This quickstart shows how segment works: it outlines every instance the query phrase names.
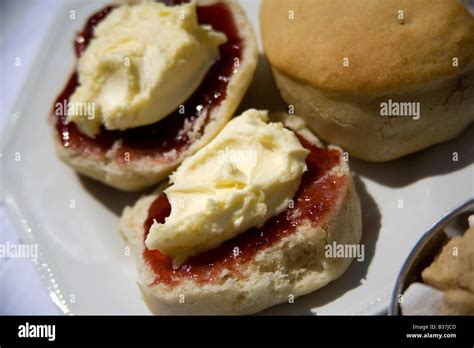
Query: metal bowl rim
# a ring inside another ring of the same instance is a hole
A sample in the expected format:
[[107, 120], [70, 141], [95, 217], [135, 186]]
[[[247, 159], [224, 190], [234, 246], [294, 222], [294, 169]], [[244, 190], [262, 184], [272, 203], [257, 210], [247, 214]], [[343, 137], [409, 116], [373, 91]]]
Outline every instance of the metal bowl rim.
[[474, 198], [471, 198], [466, 201], [456, 206], [443, 215], [440, 219], [437, 220], [427, 232], [425, 232], [413, 248], [405, 260], [399, 273], [391, 297], [390, 305], [388, 309], [388, 315], [401, 315], [398, 300], [398, 296], [407, 273], [416, 257], [426, 244], [435, 232], [449, 224], [453, 219], [454, 217], [463, 212], [470, 206], [474, 207]]

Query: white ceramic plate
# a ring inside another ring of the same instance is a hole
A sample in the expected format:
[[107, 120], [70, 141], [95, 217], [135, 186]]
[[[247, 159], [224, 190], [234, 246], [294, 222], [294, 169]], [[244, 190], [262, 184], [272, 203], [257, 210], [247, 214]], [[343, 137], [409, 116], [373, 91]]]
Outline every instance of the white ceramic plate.
[[[148, 314], [148, 310], [142, 301], [136, 283], [136, 273], [132, 258], [126, 254], [126, 246], [117, 229], [119, 215], [124, 207], [137, 199], [139, 195], [119, 192], [88, 179], [80, 177], [56, 157], [47, 115], [55, 98], [67, 80], [74, 64], [72, 41], [75, 32], [82, 27], [87, 17], [107, 3], [96, 1], [74, 1], [65, 3], [44, 42], [33, 68], [12, 112], [4, 134], [3, 163], [4, 167], [2, 180], [6, 203], [24, 242], [37, 243], [41, 252], [38, 267], [52, 298], [64, 313], [87, 314]], [[447, 210], [474, 195], [473, 146], [474, 126], [454, 140], [403, 159], [384, 164], [373, 164], [351, 160], [363, 208], [365, 262], [354, 262], [342, 277], [321, 290], [298, 299], [292, 304], [280, 305], [266, 310], [263, 314], [378, 314], [386, 309], [392, 288], [402, 263], [420, 236]], [[277, 92], [265, 61], [261, 58], [255, 79], [241, 108], [253, 107], [280, 110], [285, 108]], [[258, 1], [244, 0], [243, 4], [258, 34]], [[452, 161], [455, 151], [458, 155], [458, 161]], [[71, 10], [75, 10], [75, 19], [70, 18]]]

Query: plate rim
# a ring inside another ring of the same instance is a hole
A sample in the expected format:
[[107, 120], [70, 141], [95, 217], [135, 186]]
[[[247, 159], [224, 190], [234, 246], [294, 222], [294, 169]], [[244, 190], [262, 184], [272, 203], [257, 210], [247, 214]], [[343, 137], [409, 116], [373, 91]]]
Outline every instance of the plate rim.
[[[10, 178], [11, 173], [4, 169], [0, 171], [0, 205], [4, 206], [5, 210], [11, 221], [20, 242], [31, 244], [36, 244], [38, 247], [38, 255], [37, 262], [30, 260], [38, 273], [42, 283], [50, 298], [59, 311], [59, 315], [71, 315], [75, 314], [68, 307], [61, 290], [61, 286], [54, 281], [54, 275], [49, 266], [51, 263], [48, 258], [41, 250], [40, 244], [34, 236], [22, 208], [16, 203], [20, 194], [11, 187], [5, 185]], [[41, 75], [41, 69], [36, 68], [33, 63], [25, 75], [25, 79], [21, 84], [13, 104], [6, 114], [7, 118], [0, 132], [1, 141], [0, 145], [3, 163], [6, 164], [5, 154], [7, 153], [6, 149], [11, 148], [14, 140], [14, 135], [17, 133], [20, 126], [20, 121], [12, 117], [12, 112], [16, 110], [21, 114], [25, 107], [22, 101], [24, 95], [31, 95], [33, 90], [33, 86], [38, 85], [38, 81]], [[74, 5], [83, 7], [87, 4], [78, 0], [74, 0], [67, 2], [63, 2], [56, 10], [42, 39], [34, 56], [34, 61], [42, 62], [47, 58], [50, 52], [49, 48], [54, 47], [54, 42], [50, 39], [49, 35], [54, 29], [59, 27], [61, 15], [67, 8]]]

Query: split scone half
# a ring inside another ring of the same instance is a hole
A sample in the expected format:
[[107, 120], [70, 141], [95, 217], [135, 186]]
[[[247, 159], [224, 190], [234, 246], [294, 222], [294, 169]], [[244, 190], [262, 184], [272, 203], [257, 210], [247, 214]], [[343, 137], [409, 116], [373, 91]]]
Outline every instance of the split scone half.
[[[125, 207], [120, 223], [120, 230], [134, 249], [139, 271], [139, 283], [145, 302], [154, 314], [250, 314], [314, 291], [324, 286], [344, 273], [352, 261], [351, 257], [330, 257], [326, 252], [326, 245], [352, 245], [360, 242], [362, 229], [360, 202], [348, 167], [339, 148], [331, 145], [325, 147], [297, 116], [274, 115], [271, 119], [280, 121], [286, 130], [290, 130], [302, 147], [307, 150], [307, 156], [303, 159], [304, 171], [288, 204], [280, 211], [263, 222], [233, 236], [227, 236], [224, 241], [208, 240], [207, 250], [193, 249], [191, 256], [178, 261], [163, 251], [184, 252], [178, 248], [193, 238], [201, 241], [208, 236], [210, 230], [217, 230], [219, 226], [231, 220], [235, 228], [242, 220], [256, 214], [256, 206], [249, 209], [243, 218], [238, 214], [230, 214], [226, 207], [217, 204], [207, 204], [202, 213], [213, 216], [213, 206], [218, 205], [217, 213], [209, 224], [204, 218], [198, 222], [204, 231], [195, 226], [188, 230], [179, 228], [183, 223], [193, 227], [193, 221], [177, 221], [172, 209], [180, 209], [180, 196], [168, 199], [171, 186], [164, 184], [153, 194], [142, 198], [132, 207]], [[193, 171], [198, 158], [207, 158], [214, 143], [219, 141], [220, 133], [211, 143], [186, 160], [170, 179], [177, 185], [186, 173], [180, 173], [181, 169]], [[191, 182], [184, 185], [185, 190], [191, 191], [197, 187], [205, 193], [200, 184], [206, 182], [206, 174], [196, 178], [190, 174]], [[224, 134], [235, 120], [257, 113], [267, 115], [264, 111], [250, 110], [233, 119], [223, 130]], [[283, 189], [267, 192], [267, 209], [275, 198]], [[280, 159], [267, 157], [267, 165], [272, 166], [272, 171], [277, 172]], [[148, 249], [157, 239], [162, 238], [159, 250]], [[257, 172], [261, 173], [260, 160], [266, 161], [257, 156]], [[266, 141], [272, 136], [264, 136], [263, 146], [271, 147]], [[293, 168], [283, 168], [283, 173], [292, 172]], [[153, 230], [167, 226], [169, 230]]]
[[[154, 52], [151, 48], [135, 60], [134, 53], [142, 48], [131, 38], [110, 46], [110, 50], [119, 50], [118, 45], [125, 45], [119, 58], [105, 50], [103, 62], [97, 63], [100, 57], [97, 53], [89, 61], [99, 73], [90, 73], [98, 82], [90, 88], [83, 84], [82, 96], [95, 93], [101, 104], [95, 106], [96, 113], [118, 101], [124, 105], [125, 111], [116, 110], [101, 127], [99, 133], [92, 136], [67, 118], [70, 99], [81, 85], [80, 60], [95, 39], [96, 28], [111, 15], [117, 17], [98, 31], [102, 33], [108, 31], [101, 40], [114, 40], [114, 31], [127, 38], [133, 34], [126, 33], [126, 20], [133, 15], [113, 13], [124, 6], [156, 6], [154, 2], [138, 1], [120, 6], [109, 6], [91, 16], [83, 29], [75, 38], [75, 50], [79, 63], [61, 94], [57, 98], [50, 118], [54, 128], [55, 145], [60, 158], [80, 173], [122, 190], [135, 191], [157, 183], [165, 178], [187, 157], [209, 142], [228, 121], [237, 108], [251, 82], [258, 58], [258, 48], [252, 27], [242, 8], [234, 1], [204, 1], [190, 2], [195, 8], [198, 24], [202, 28], [197, 37], [208, 27], [216, 33], [207, 35], [207, 40], [221, 40], [215, 36], [225, 34], [226, 41], [218, 46], [217, 58], [200, 80], [196, 82], [193, 59], [204, 52], [201, 48], [196, 48], [196, 54], [188, 52], [190, 44], [182, 49], [176, 47], [175, 33], [169, 34], [169, 44], [160, 43], [155, 51], [159, 51], [158, 57], [171, 46], [174, 56], [189, 54], [188, 61], [179, 59], [174, 65], [167, 61], [158, 63], [147, 57]], [[191, 71], [185, 76], [197, 84], [188, 98], [158, 121], [150, 123], [154, 113], [140, 110], [140, 98], [147, 99], [146, 81], [155, 79], [146, 75], [151, 71], [162, 69], [160, 64], [167, 64], [174, 67], [177, 73], [165, 75], [168, 80], [158, 92], [162, 94], [146, 104], [152, 110], [160, 110], [162, 104], [170, 107], [174, 91], [189, 88], [189, 84], [180, 74]], [[118, 63], [113, 59], [121, 59], [131, 67], [127, 72], [128, 80], [115, 70]], [[137, 38], [147, 34], [148, 29], [140, 24], [145, 22], [136, 18], [134, 25], [144, 31]], [[171, 16], [165, 8], [158, 17]], [[136, 121], [140, 120], [139, 126], [132, 127], [125, 126]], [[153, 36], [144, 46], [156, 43]], [[100, 83], [103, 89], [98, 92], [93, 89]], [[157, 40], [164, 40], [157, 29]], [[143, 16], [151, 16], [145, 8]], [[133, 111], [134, 115], [126, 115], [129, 109]], [[103, 49], [96, 44], [95, 51]], [[108, 76], [107, 82], [103, 83], [104, 76]], [[138, 105], [135, 109], [130, 99]], [[85, 66], [84, 71], [93, 69]], [[107, 125], [116, 128], [110, 130]], [[189, 6], [185, 4], [172, 6]], [[148, 58], [148, 66], [144, 63]], [[127, 96], [123, 89], [127, 89]]]

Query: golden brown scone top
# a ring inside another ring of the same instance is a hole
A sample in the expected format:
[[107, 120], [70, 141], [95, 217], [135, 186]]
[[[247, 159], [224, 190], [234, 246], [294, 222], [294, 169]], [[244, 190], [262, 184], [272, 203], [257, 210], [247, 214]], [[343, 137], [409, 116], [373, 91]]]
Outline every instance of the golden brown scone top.
[[441, 252], [436, 258], [430, 266], [423, 270], [422, 274], [422, 278], [425, 283], [442, 290], [457, 289], [462, 289], [470, 292], [474, 295], [474, 226], [466, 231], [462, 237], [453, 237], [443, 248]]
[[[474, 66], [474, 19], [458, 0], [263, 0], [260, 15], [261, 34], [267, 57], [273, 66], [288, 75], [306, 82], [326, 92], [371, 95], [405, 91], [424, 83], [460, 74], [467, 69]], [[453, 67], [453, 57], [458, 57], [459, 67]], [[403, 20], [398, 20], [399, 10], [403, 11]], [[342, 64], [347, 56], [349, 67]]]

